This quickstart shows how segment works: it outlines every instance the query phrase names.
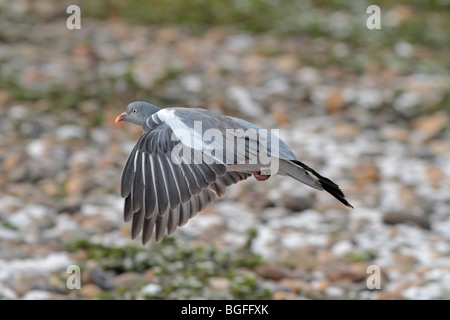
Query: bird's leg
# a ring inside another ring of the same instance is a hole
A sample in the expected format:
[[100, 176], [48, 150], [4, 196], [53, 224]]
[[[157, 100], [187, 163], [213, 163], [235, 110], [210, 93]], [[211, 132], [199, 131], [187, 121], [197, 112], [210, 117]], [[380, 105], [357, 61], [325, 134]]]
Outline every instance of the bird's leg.
[[264, 181], [270, 178], [270, 175], [263, 175], [258, 171], [254, 171], [253, 174], [255, 177], [257, 181]]

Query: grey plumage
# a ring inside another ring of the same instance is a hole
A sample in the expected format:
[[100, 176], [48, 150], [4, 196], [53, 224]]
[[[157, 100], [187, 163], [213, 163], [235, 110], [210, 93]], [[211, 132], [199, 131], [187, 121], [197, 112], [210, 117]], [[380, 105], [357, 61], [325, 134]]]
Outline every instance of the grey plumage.
[[[250, 163], [252, 157], [258, 156], [263, 152], [279, 162], [278, 174], [289, 176], [319, 190], [325, 190], [347, 206], [351, 207], [344, 195], [337, 185], [301, 162], [284, 142], [271, 134], [263, 136], [263, 130], [244, 120], [217, 114], [211, 111], [202, 109], [170, 108], [162, 109], [144, 102], [133, 102], [127, 106], [126, 111], [116, 118], [116, 122], [125, 121], [142, 126], [143, 132], [127, 160], [122, 172], [121, 185], [121, 196], [125, 198], [124, 209], [124, 221], [132, 221], [131, 237], [136, 238], [142, 231], [142, 243], [146, 244], [154, 233], [156, 242], [160, 242], [165, 234], [170, 235], [208, 205], [226, 192], [226, 188], [245, 179], [264, 168], [263, 162]], [[198, 140], [198, 136], [202, 136], [210, 129], [215, 129], [223, 140], [216, 138], [206, 143]], [[253, 130], [258, 135], [241, 135], [248, 129]], [[201, 126], [196, 128], [196, 121], [200, 121]], [[276, 150], [271, 143], [276, 140]], [[174, 152], [180, 159], [173, 159]], [[228, 129], [234, 129], [229, 135]], [[229, 145], [235, 146], [231, 151]]]

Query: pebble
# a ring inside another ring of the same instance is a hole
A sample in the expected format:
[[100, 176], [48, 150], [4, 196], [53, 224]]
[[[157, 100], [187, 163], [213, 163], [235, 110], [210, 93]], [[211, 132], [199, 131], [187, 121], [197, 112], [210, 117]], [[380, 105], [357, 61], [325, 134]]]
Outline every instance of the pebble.
[[282, 278], [286, 278], [291, 272], [285, 268], [281, 266], [272, 264], [268, 264], [268, 265], [259, 266], [255, 268], [255, 270], [256, 274], [263, 278], [278, 281], [282, 279]]
[[342, 288], [333, 286], [329, 286], [331, 287], [326, 288], [325, 293], [328, 297], [337, 299], [341, 299], [345, 298], [345, 292]]
[[231, 284], [230, 280], [224, 277], [212, 277], [210, 278], [209, 279], [209, 284], [212, 290], [219, 291], [223, 291], [228, 292], [230, 289]]
[[83, 139], [86, 135], [86, 130], [82, 127], [77, 125], [71, 124], [67, 124], [59, 127], [55, 133], [55, 136], [60, 140], [81, 139]]
[[10, 119], [15, 120], [19, 120], [23, 119], [27, 116], [28, 112], [27, 108], [25, 106], [19, 105], [14, 105], [16, 106], [12, 106], [9, 110], [9, 114], [8, 115]]
[[409, 213], [403, 212], [388, 212], [390, 213], [386, 213], [383, 217], [383, 222], [386, 224], [393, 225], [401, 223], [411, 223], [415, 225], [417, 225], [423, 228], [428, 230], [431, 229], [431, 225], [427, 217], [423, 216], [417, 216]]
[[40, 290], [31, 290], [21, 297], [21, 300], [50, 300], [55, 296], [51, 293], [46, 291]]
[[88, 263], [86, 267], [83, 269], [81, 281], [83, 286], [87, 284], [93, 284], [100, 288], [104, 290], [109, 290], [115, 287], [115, 278], [113, 272], [103, 270], [102, 268], [92, 263]]
[[337, 88], [333, 88], [328, 91], [328, 92], [324, 102], [327, 112], [332, 113], [338, 112], [343, 110], [345, 106], [345, 102], [342, 95], [341, 91]]
[[162, 288], [160, 285], [152, 283], [150, 283], [141, 288], [141, 293], [144, 297], [146, 296], [153, 297], [157, 295], [162, 289]]
[[79, 292], [79, 295], [84, 298], [90, 299], [94, 299], [102, 292], [101, 288], [100, 288], [94, 284], [87, 284], [82, 286]]
[[261, 106], [257, 103], [254, 100], [246, 89], [240, 86], [233, 86], [227, 89], [227, 93], [228, 97], [236, 103], [239, 111], [246, 115], [251, 117], [255, 117], [262, 116], [264, 112]]
[[343, 240], [338, 242], [332, 247], [331, 251], [336, 255], [342, 257], [351, 252], [354, 250], [354, 246], [351, 241], [347, 240]]
[[288, 292], [280, 291], [278, 291], [273, 294], [273, 299], [276, 300], [298, 300], [298, 296], [295, 294]]
[[184, 77], [181, 81], [181, 83], [186, 90], [190, 92], [197, 93], [201, 91], [202, 87], [202, 82], [200, 78], [196, 76], [192, 75], [191, 75]]
[[142, 274], [134, 272], [127, 272], [116, 276], [114, 279], [114, 287], [117, 288], [121, 288], [129, 290], [135, 289], [137, 285], [144, 283], [144, 277]]

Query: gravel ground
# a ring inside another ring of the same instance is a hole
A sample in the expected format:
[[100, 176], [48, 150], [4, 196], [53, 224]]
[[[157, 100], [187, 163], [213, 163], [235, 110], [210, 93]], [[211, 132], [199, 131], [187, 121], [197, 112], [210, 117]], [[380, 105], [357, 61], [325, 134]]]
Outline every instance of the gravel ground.
[[[57, 17], [58, 7], [36, 6], [34, 12], [45, 21], [38, 24], [30, 17], [30, 3], [19, 1], [3, 12], [2, 23], [12, 26], [2, 30], [0, 52], [2, 84], [0, 92], [0, 297], [4, 299], [179, 299], [183, 298], [266, 299], [450, 299], [450, 139], [448, 105], [443, 110], [432, 107], [448, 100], [450, 79], [448, 72], [439, 71], [439, 60], [435, 72], [400, 72], [395, 66], [371, 65], [369, 59], [363, 74], [332, 65], [320, 68], [297, 58], [314, 50], [339, 57], [349, 55], [347, 46], [268, 34], [252, 35], [223, 28], [212, 28], [200, 34], [193, 34], [183, 28], [130, 25], [119, 19], [98, 20], [85, 18], [81, 30], [67, 30], [64, 17]], [[348, 210], [328, 194], [316, 191], [287, 178], [271, 177], [267, 182], [258, 182], [252, 178], [230, 188], [226, 195], [158, 245], [141, 246], [138, 240], [130, 240], [130, 225], [122, 221], [123, 202], [119, 194], [120, 173], [127, 156], [140, 134], [140, 129], [129, 125], [114, 125], [114, 119], [131, 100], [146, 100], [162, 106], [206, 107], [219, 112], [239, 116], [267, 128], [278, 128], [281, 136], [301, 160], [338, 183], [356, 209]], [[401, 42], [387, 51], [395, 62], [404, 63], [410, 55], [423, 59], [423, 50]], [[67, 289], [69, 265], [81, 265], [81, 289]], [[381, 270], [381, 289], [370, 290], [367, 285], [372, 264]], [[429, 108], [427, 112], [417, 113], [417, 107]]]

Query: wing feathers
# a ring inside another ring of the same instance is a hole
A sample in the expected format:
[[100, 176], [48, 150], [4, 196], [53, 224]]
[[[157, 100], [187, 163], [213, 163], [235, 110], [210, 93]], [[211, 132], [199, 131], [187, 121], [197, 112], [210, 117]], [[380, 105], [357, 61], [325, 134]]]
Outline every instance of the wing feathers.
[[[171, 156], [171, 151], [180, 141], [172, 141], [172, 131], [169, 126], [162, 124], [143, 133], [130, 155], [122, 172], [121, 195], [125, 198], [124, 211], [124, 221], [132, 221], [131, 236], [135, 239], [142, 230], [142, 244], [148, 243], [154, 233], [156, 242], [162, 241], [164, 234], [173, 234], [176, 230], [217, 198], [225, 193], [226, 187], [249, 176], [249, 174], [243, 173], [227, 172], [226, 166], [203, 154], [197, 150], [185, 149], [183, 156], [192, 156], [179, 163], [173, 163]], [[192, 163], [185, 161], [192, 159]], [[207, 157], [207, 161], [203, 161]]]

